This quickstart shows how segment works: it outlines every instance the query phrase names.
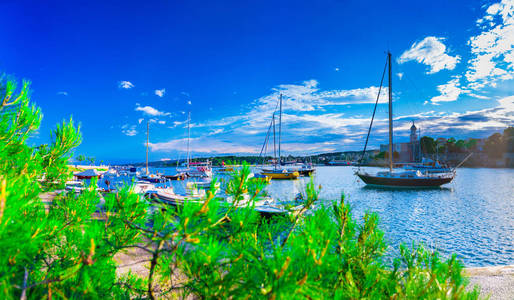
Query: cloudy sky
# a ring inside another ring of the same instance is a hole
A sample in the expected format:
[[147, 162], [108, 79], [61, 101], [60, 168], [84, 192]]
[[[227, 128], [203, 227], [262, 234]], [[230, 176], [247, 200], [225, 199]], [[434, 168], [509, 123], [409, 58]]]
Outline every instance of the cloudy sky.
[[[35, 144], [48, 142], [50, 129], [58, 122], [71, 116], [81, 123], [84, 140], [76, 152], [111, 162], [143, 161], [145, 156], [146, 124], [150, 122], [151, 160], [183, 158], [186, 147], [186, 118], [191, 112], [191, 145], [194, 155], [237, 153], [259, 153], [279, 96], [283, 95], [283, 148], [285, 153], [302, 154], [362, 149], [388, 50], [393, 54], [393, 81], [395, 140], [406, 141], [412, 120], [420, 127], [422, 135], [464, 138], [469, 137], [484, 137], [514, 124], [514, 0], [490, 1], [355, 1], [351, 0], [289, 1], [40, 1], [0, 1], [0, 71], [32, 81], [32, 98], [42, 109], [44, 116], [41, 131], [30, 140]], [[385, 92], [380, 100], [370, 144], [375, 147], [386, 141], [387, 111]]]

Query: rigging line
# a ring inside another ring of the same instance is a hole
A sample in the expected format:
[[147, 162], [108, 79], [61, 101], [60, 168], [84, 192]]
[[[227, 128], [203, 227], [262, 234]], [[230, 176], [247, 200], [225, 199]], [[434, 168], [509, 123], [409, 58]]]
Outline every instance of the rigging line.
[[369, 139], [370, 134], [372, 127], [373, 122], [380, 95], [387, 66], [388, 62], [387, 58], [386, 61], [383, 72], [381, 80], [377, 97], [372, 116], [365, 143], [364, 149], [362, 153], [361, 158], [359, 161], [359, 168], [361, 164], [364, 157], [367, 146]]
[[262, 154], [266, 146], [267, 149], [267, 144], [269, 140], [269, 137], [272, 125], [272, 123], [271, 121], [267, 131], [263, 145], [260, 152], [259, 156], [260, 158]]
[[405, 73], [403, 73], [403, 77], [405, 77], [414, 88], [419, 95], [426, 101], [428, 101], [429, 98], [423, 93], [422, 89], [419, 89], [412, 79]]
[[[275, 140], [275, 135], [274, 118], [275, 114], [279, 105], [279, 101], [278, 100], [272, 115], [272, 119], [270, 123], [266, 137], [262, 148], [261, 149], [259, 156], [260, 157], [265, 147], [267, 151], [267, 148], [269, 140], [269, 136], [271, 128], [273, 125], [274, 133], [274, 138]], [[263, 157], [263, 163], [265, 158], [266, 157]]]
[[274, 112], [272, 120], [273, 124], [273, 148], [275, 164], [275, 170], [276, 168], [276, 140], [275, 119], [275, 114]]

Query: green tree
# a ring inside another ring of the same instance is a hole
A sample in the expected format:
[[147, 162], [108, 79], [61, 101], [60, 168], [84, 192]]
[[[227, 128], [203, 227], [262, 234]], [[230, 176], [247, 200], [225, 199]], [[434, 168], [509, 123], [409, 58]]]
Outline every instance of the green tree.
[[505, 145], [503, 142], [502, 135], [499, 133], [495, 133], [489, 137], [485, 142], [485, 144], [484, 149], [491, 158], [497, 158], [495, 159], [501, 158], [502, 155], [505, 151]]
[[424, 136], [420, 139], [421, 148], [423, 152], [423, 153], [432, 154], [436, 153], [436, 142], [432, 137]]
[[78, 155], [75, 159], [79, 162], [81, 163], [82, 162], [86, 160], [86, 157], [85, 156], [81, 154], [82, 155]]
[[504, 130], [502, 138], [505, 145], [505, 150], [508, 152], [513, 153], [514, 151], [514, 127], [509, 127]]

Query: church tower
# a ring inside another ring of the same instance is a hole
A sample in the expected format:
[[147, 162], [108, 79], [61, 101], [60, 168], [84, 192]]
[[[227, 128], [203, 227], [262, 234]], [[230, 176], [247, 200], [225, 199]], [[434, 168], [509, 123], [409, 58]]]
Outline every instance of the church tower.
[[417, 143], [418, 138], [417, 135], [417, 129], [413, 120], [410, 130], [411, 131], [410, 136], [410, 143], [413, 144]]
[[410, 155], [411, 162], [414, 162], [419, 160], [419, 154], [420, 156], [419, 149], [419, 144], [417, 134], [417, 129], [413, 121], [412, 125], [410, 129]]

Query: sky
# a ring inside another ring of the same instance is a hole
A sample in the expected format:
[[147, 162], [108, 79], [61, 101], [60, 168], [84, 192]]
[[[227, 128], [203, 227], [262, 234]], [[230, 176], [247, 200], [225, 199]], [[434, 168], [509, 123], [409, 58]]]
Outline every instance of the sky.
[[[41, 127], [29, 140], [35, 145], [49, 142], [51, 131], [58, 123], [71, 118], [80, 123], [83, 141], [75, 152], [113, 163], [138, 162], [145, 160], [146, 124], [150, 124], [150, 161], [184, 158], [187, 144], [187, 114], [191, 114], [191, 149], [193, 156], [236, 154], [259, 154], [280, 94], [283, 98], [282, 150], [284, 154], [305, 155], [336, 151], [359, 150], [363, 147], [388, 51], [392, 52], [394, 141], [407, 141], [413, 120], [424, 136], [461, 138], [484, 137], [514, 125], [514, 0], [488, 1], [360, 1], [354, 0], [280, 1], [16, 1], [0, 0], [0, 72], [31, 81], [32, 101], [41, 107], [44, 117]], [[387, 141], [387, 91], [382, 91], [370, 140], [371, 149]]]

